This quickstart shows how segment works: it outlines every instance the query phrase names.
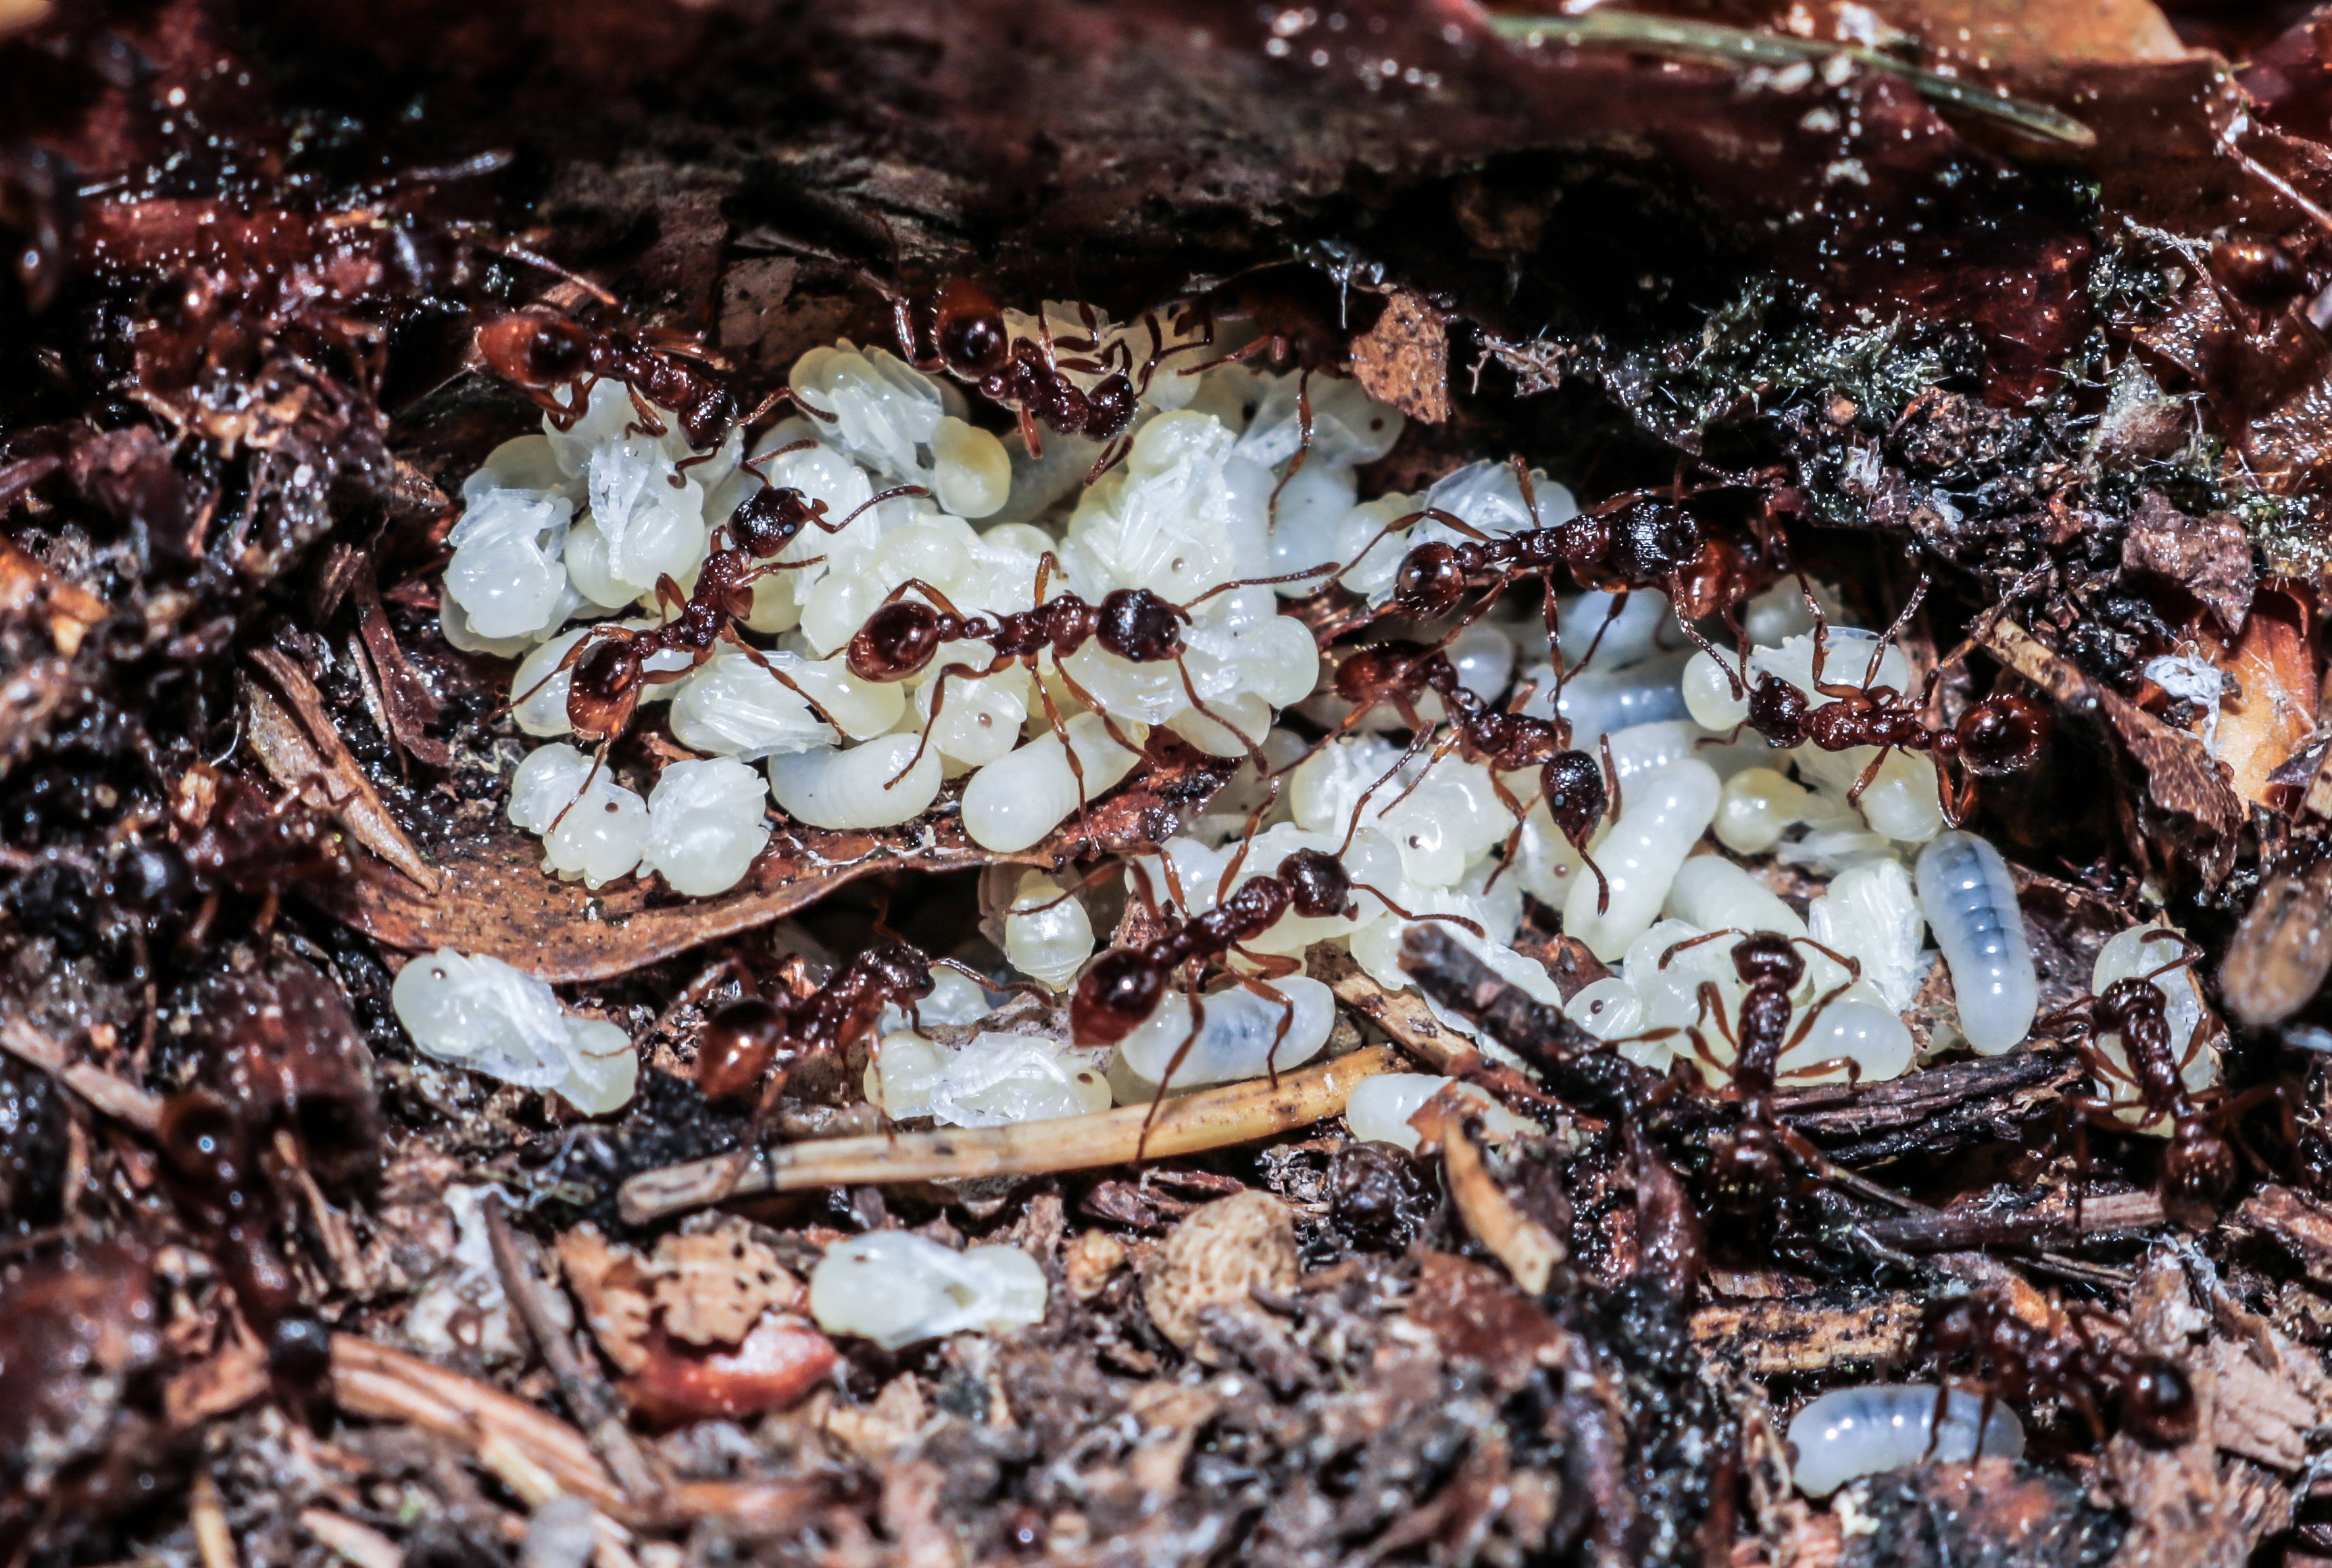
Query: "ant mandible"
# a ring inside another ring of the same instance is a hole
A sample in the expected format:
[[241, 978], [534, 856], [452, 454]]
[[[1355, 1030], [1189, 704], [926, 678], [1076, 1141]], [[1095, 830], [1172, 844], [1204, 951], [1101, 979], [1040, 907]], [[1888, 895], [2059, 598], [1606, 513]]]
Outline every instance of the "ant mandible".
[[[2197, 1432], [2199, 1411], [2193, 1385], [2183, 1369], [2167, 1357], [2097, 1340], [2083, 1316], [2068, 1316], [2052, 1302], [2046, 1327], [2024, 1320], [2003, 1296], [1986, 1292], [1940, 1304], [1932, 1308], [1922, 1327], [1922, 1347], [1934, 1354], [1939, 1366], [1964, 1356], [1983, 1385], [1983, 1405], [1976, 1430], [1983, 1431], [1996, 1400], [2061, 1398], [2080, 1412], [2100, 1444], [2107, 1435], [2101, 1405], [2111, 1404], [2121, 1430], [2146, 1448], [2165, 1449], [2190, 1441]], [[1934, 1430], [1940, 1432], [1949, 1391], [1939, 1386]]]
[[2050, 719], [2046, 708], [2028, 698], [1999, 691], [1969, 707], [1951, 728], [1929, 728], [1924, 715], [1947, 660], [1939, 665], [1916, 699], [1876, 681], [1887, 649], [1908, 623], [1926, 594], [1929, 580], [1924, 573], [1901, 613], [1876, 644], [1860, 686], [1824, 680], [1828, 647], [1828, 621], [1810, 588], [1802, 587], [1816, 621], [1811, 679], [1815, 695], [1832, 699], [1817, 708], [1804, 689], [1768, 670], [1749, 690], [1746, 724], [1776, 749], [1811, 744], [1824, 751], [1841, 752], [1865, 746], [1880, 748], [1849, 792], [1849, 804], [1859, 801], [1893, 749], [1928, 752], [1939, 765], [1956, 763], [1963, 772], [1961, 784], [1954, 788], [1941, 765], [1937, 769], [1939, 803], [1949, 824], [1963, 822], [1974, 803], [1975, 776], [2008, 774], [2031, 765], [2047, 741]]
[[[2232, 1097], [2222, 1088], [2190, 1089], [2184, 1074], [2203, 1045], [2203, 1030], [2198, 1027], [2181, 1050], [2172, 1039], [2165, 996], [2155, 979], [2199, 963], [2203, 952], [2173, 931], [2157, 930], [2140, 941], [2175, 941], [2184, 951], [2150, 972], [2114, 981], [2102, 994], [2050, 1013], [2036, 1023], [2035, 1031], [2068, 1023], [2076, 1030], [2071, 1043], [2101, 1085], [2124, 1084], [2133, 1092], [2127, 1099], [2107, 1094], [2066, 1098], [2060, 1114], [2073, 1118], [2079, 1165], [2087, 1172], [2087, 1127], [2130, 1131], [2121, 1114], [2136, 1107], [2147, 1126], [2168, 1118], [2172, 1131], [2161, 1162], [2160, 1183], [2165, 1210], [2174, 1221], [2195, 1230], [2207, 1229], [2239, 1174], [2234, 1147], [2224, 1129], [2251, 1108], [2273, 1100], [2283, 1112], [2288, 1139], [2297, 1141], [2281, 1086], [2267, 1084]], [[2117, 1063], [2097, 1043], [2098, 1035], [2117, 1034], [2127, 1060]], [[2075, 1228], [2079, 1231], [2081, 1187], [2077, 1184]]]

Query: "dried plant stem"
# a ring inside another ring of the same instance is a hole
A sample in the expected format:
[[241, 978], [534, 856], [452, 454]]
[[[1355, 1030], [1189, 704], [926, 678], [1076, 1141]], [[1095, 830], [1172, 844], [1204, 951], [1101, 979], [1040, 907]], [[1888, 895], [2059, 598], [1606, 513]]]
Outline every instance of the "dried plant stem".
[[395, 1542], [370, 1527], [335, 1512], [313, 1507], [301, 1511], [299, 1522], [316, 1540], [353, 1568], [403, 1568], [402, 1550]]
[[149, 1134], [158, 1126], [161, 1098], [93, 1065], [72, 1061], [64, 1047], [44, 1036], [20, 1017], [0, 1022], [0, 1049], [51, 1074], [100, 1111]]
[[[727, 1184], [734, 1156], [725, 1155], [635, 1175], [618, 1191], [619, 1212], [626, 1223], [637, 1224], [718, 1201], [724, 1196], [862, 1183], [896, 1183], [999, 1175], [1028, 1175], [1132, 1164], [1151, 1107], [1133, 1105], [1084, 1116], [1004, 1126], [827, 1140], [762, 1150], [751, 1160], [732, 1189]], [[1278, 1078], [1229, 1085], [1170, 1099], [1159, 1107], [1147, 1141], [1147, 1158], [1156, 1160], [1255, 1141], [1341, 1113], [1353, 1085], [1364, 1078], [1400, 1069], [1400, 1056], [1390, 1048], [1372, 1048]]]
[[1465, 1126], [1466, 1106], [1447, 1087], [1412, 1118], [1427, 1145], [1438, 1145], [1453, 1203], [1474, 1237], [1506, 1267], [1518, 1287], [1534, 1297], [1547, 1289], [1554, 1267], [1567, 1256], [1563, 1243], [1548, 1230], [1516, 1208], [1491, 1178], [1481, 1152]]
[[584, 1361], [550, 1309], [544, 1288], [516, 1245], [499, 1195], [489, 1193], [481, 1205], [492, 1250], [505, 1290], [555, 1379], [570, 1413], [582, 1424], [593, 1449], [634, 1502], [645, 1503], [661, 1488], [625, 1423], [624, 1409], [602, 1376]]
[[1448, 1029], [1436, 1018], [1421, 995], [1412, 992], [1390, 992], [1370, 976], [1345, 951], [1324, 946], [1314, 948], [1307, 965], [1310, 976], [1327, 984], [1339, 1001], [1361, 1013], [1422, 1062], [1439, 1072], [1447, 1072], [1455, 1062], [1475, 1050], [1471, 1041]]

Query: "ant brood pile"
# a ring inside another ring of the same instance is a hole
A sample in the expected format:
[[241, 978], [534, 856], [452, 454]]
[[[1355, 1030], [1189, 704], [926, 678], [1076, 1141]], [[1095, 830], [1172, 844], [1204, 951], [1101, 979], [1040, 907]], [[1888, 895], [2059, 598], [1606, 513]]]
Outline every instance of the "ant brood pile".
[[[1725, 1085], [1754, 1033], [1773, 1084], [1900, 1075], [1916, 1054], [1904, 1014], [1941, 951], [1960, 1009], [1930, 1047], [2007, 1050], [2030, 1033], [2038, 996], [2013, 882], [1991, 845], [1954, 828], [1980, 775], [2027, 764], [2046, 737], [2039, 708], [2002, 692], [1940, 727], [1896, 637], [1850, 627], [1800, 578], [1737, 568], [1758, 546], [1707, 538], [1687, 508], [1637, 495], [1589, 509], [1520, 460], [1465, 464], [1421, 492], [1359, 499], [1357, 471], [1399, 437], [1401, 418], [1333, 375], [1257, 374], [1156, 316], [1113, 327], [1080, 308], [1050, 306], [1040, 322], [957, 289], [901, 326], [916, 362], [846, 343], [803, 356], [788, 386], [796, 412], [757, 437], [672, 376], [689, 413], [650, 402], [659, 382], [578, 361], [570, 382], [502, 349], [547, 410], [544, 432], [505, 442], [469, 480], [445, 581], [445, 630], [458, 645], [518, 658], [512, 717], [545, 740], [512, 778], [510, 817], [544, 840], [547, 870], [593, 885], [650, 871], [692, 897], [733, 887], [769, 840], [768, 803], [810, 827], [860, 830], [913, 822], [950, 792], [969, 837], [991, 851], [1026, 850], [1125, 778], [1161, 727], [1209, 754], [1253, 762], [1211, 813], [1127, 866], [1163, 936], [1100, 958], [1078, 884], [1032, 874], [994, 887], [995, 933], [1015, 970], [1077, 999], [1069, 1044], [991, 1031], [941, 1046], [921, 1026], [985, 1020], [990, 993], [941, 968], [915, 1011], [885, 1014], [866, 1091], [896, 1115], [968, 1124], [1067, 1115], [1159, 1092], [1294, 1068], [1328, 1048], [1336, 1008], [1302, 960], [1326, 942], [1396, 990], [1402, 936], [1420, 919], [1446, 923], [1506, 978], [1648, 1066], [1685, 1060]], [[1283, 608], [1334, 583], [1433, 641], [1374, 641], [1346, 652], [1325, 683], [1312, 631]], [[1615, 972], [1563, 1000], [1542, 966], [1511, 951], [1528, 894]], [[1735, 947], [1752, 931], [1793, 943], [1784, 1033], [1758, 1035]], [[644, 800], [603, 764], [651, 701], [679, 748]], [[2100, 1024], [2101, 1102], [2166, 1132], [2173, 1116]], [[2172, 975], [2160, 975], [2178, 1069], [2199, 1090], [2216, 1068]], [[1742, 863], [1769, 855], [1822, 885], [1801, 909]], [[959, 382], [1013, 412], [1003, 441], [975, 424]], [[1517, 617], [1499, 590], [1524, 577], [1547, 584], [1546, 609]], [[1557, 603], [1557, 576], [1589, 591]]]

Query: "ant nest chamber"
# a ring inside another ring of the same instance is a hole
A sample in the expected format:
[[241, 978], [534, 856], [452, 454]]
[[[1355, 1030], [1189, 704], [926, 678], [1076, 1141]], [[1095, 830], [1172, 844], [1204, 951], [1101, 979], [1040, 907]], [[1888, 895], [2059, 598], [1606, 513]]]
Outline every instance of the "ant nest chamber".
[[[1803, 956], [1776, 1084], [1883, 1081], [1955, 1048], [1998, 1054], [2027, 1040], [2039, 1007], [2015, 885], [1993, 846], [1954, 826], [1981, 773], [2023, 765], [2046, 731], [2029, 704], [2007, 695], [1974, 705], [1954, 729], [1925, 721], [1922, 683], [1893, 630], [1851, 625], [1831, 584], [1773, 568], [1709, 581], [1710, 539], [1688, 509], [1640, 494], [1582, 511], [1561, 478], [1518, 457], [1458, 461], [1420, 491], [1363, 494], [1362, 472], [1400, 441], [1404, 418], [1339, 375], [1255, 371], [1183, 317], [1113, 324], [1089, 309], [1052, 303], [1039, 321], [957, 284], [941, 297], [937, 354], [926, 368], [847, 339], [799, 356], [774, 422], [692, 449], [684, 418], [611, 375], [549, 397], [541, 432], [502, 443], [466, 481], [444, 580], [444, 630], [457, 647], [517, 660], [509, 712], [535, 746], [510, 775], [508, 819], [540, 841], [543, 870], [596, 889], [634, 877], [695, 899], [736, 889], [780, 826], [859, 832], [951, 819], [979, 851], [1018, 856], [1075, 827], [1167, 739], [1235, 765], [1228, 785], [1148, 853], [1011, 878], [994, 905], [1002, 965], [973, 980], [936, 966], [930, 998], [891, 997], [863, 1087], [894, 1118], [967, 1126], [1066, 1117], [1298, 1068], [1330, 1048], [1337, 1006], [1306, 957], [1336, 949], [1388, 993], [1411, 989], [1402, 944], [1422, 924], [1448, 931], [1507, 982], [1640, 1066], [1688, 1065], [1720, 1088], [1738, 1071], [1748, 986], [1730, 960], [1744, 934], [1779, 933]], [[2189, 1088], [2211, 1083], [2216, 1057], [2177, 966], [2154, 968]], [[980, 1026], [1015, 982], [1041, 995], [1078, 993], [1070, 1037]], [[1530, 902], [1582, 951], [1596, 974], [1566, 988], [1515, 948]], [[1097, 888], [1172, 936], [1121, 951], [1104, 984], [1090, 903]], [[2142, 1092], [2109, 1031], [2098, 1087], [2128, 1126]], [[607, 755], [641, 726], [658, 731], [653, 782]], [[1333, 867], [1342, 887], [1315, 908], [1296, 882], [1304, 868]], [[1470, 1038], [1476, 1027], [1429, 999], [1442, 1025]], [[2100, 958], [2100, 986], [2130, 967]]]

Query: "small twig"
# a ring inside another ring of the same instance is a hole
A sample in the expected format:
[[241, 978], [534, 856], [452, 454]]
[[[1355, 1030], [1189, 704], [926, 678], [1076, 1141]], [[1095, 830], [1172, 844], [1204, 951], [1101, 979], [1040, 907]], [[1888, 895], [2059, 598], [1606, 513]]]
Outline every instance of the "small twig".
[[1473, 1236], [1508, 1269], [1516, 1283], [1527, 1295], [1537, 1296], [1547, 1288], [1554, 1268], [1567, 1256], [1563, 1243], [1547, 1229], [1518, 1210], [1490, 1177], [1479, 1148], [1466, 1130], [1464, 1102], [1452, 1103], [1452, 1090], [1446, 1088], [1410, 1119], [1421, 1136], [1420, 1153], [1436, 1145], [1439, 1147], [1453, 1203]]
[[2154, 1229], [2167, 1222], [2159, 1194], [2150, 1191], [2109, 1193], [2085, 1199], [2079, 1230], [2076, 1232], [2072, 1203], [2065, 1199], [2023, 1212], [1944, 1211], [1865, 1221], [1863, 1228], [1879, 1244], [1910, 1254], [1980, 1250], [1993, 1246], [2038, 1247], [2047, 1241], [2065, 1242]]
[[1448, 1072], [1451, 1064], [1473, 1050], [1471, 1042], [1449, 1031], [1434, 1015], [1421, 996], [1409, 992], [1390, 992], [1370, 976], [1346, 951], [1324, 946], [1314, 947], [1308, 959], [1309, 976], [1328, 984], [1336, 998], [1374, 1023], [1399, 1044], [1438, 1072]]
[[602, 1376], [583, 1362], [551, 1311], [542, 1286], [517, 1248], [499, 1194], [489, 1193], [480, 1205], [503, 1287], [557, 1382], [564, 1402], [623, 1489], [636, 1503], [646, 1505], [661, 1489], [626, 1424], [622, 1407]]
[[[619, 1188], [617, 1211], [627, 1224], [636, 1225], [733, 1196], [855, 1184], [891, 1184], [999, 1175], [1031, 1175], [1132, 1164], [1141, 1145], [1150, 1107], [1141, 1103], [1077, 1117], [1000, 1126], [827, 1140], [760, 1150], [731, 1186], [734, 1155], [724, 1155], [635, 1175]], [[1372, 1047], [1301, 1071], [1282, 1073], [1276, 1087], [1262, 1079], [1173, 1098], [1160, 1107], [1147, 1139], [1147, 1158], [1153, 1161], [1259, 1140], [1341, 1114], [1353, 1085], [1365, 1077], [1400, 1069], [1404, 1063], [1391, 1049]]]
[[300, 1523], [315, 1539], [353, 1568], [402, 1568], [404, 1560], [397, 1544], [367, 1525], [326, 1509], [311, 1507], [300, 1513]]
[[239, 1560], [216, 1483], [207, 1470], [198, 1470], [194, 1480], [190, 1507], [190, 1522], [203, 1568], [240, 1568]]
[[0, 1049], [53, 1076], [100, 1112], [150, 1135], [158, 1127], [162, 1098], [94, 1065], [72, 1061], [64, 1047], [46, 1038], [20, 1016], [0, 1022]]

